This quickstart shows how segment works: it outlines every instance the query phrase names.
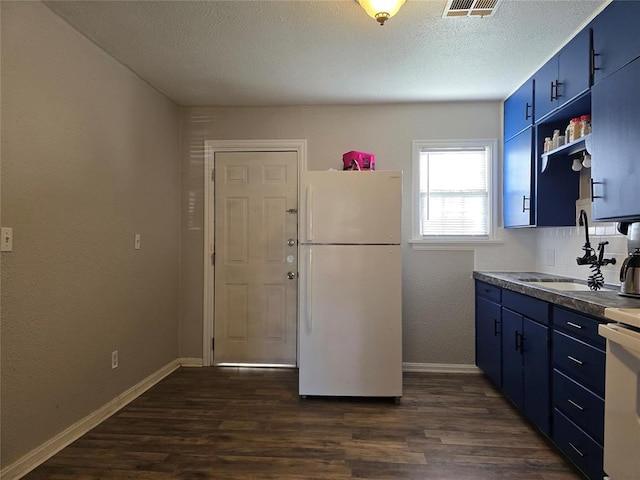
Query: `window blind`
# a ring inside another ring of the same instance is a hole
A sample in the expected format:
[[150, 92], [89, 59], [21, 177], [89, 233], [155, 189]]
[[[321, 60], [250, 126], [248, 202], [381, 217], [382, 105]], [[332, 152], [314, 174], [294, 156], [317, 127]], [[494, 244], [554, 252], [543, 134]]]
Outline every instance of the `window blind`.
[[420, 154], [420, 227], [422, 236], [485, 236], [489, 234], [489, 153], [487, 148], [450, 148], [448, 149], [421, 149]]

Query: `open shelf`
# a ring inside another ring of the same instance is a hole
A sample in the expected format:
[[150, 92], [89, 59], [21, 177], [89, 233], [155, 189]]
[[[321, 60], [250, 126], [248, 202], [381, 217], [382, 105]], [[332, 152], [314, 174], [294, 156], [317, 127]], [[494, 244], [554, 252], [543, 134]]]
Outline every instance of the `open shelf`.
[[591, 134], [582, 137], [569, 143], [563, 145], [541, 155], [541, 172], [544, 172], [547, 167], [549, 161], [553, 159], [566, 158], [586, 150], [589, 154], [591, 147]]

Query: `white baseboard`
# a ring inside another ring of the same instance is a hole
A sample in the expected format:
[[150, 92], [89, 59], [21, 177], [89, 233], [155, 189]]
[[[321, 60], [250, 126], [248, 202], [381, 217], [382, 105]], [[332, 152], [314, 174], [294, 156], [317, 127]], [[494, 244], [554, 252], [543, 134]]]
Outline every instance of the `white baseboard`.
[[481, 370], [474, 365], [458, 364], [444, 364], [422, 363], [417, 363], [403, 362], [403, 372], [414, 372], [437, 373], [451, 373], [474, 374], [480, 374]]
[[202, 359], [192, 358], [177, 358], [161, 368], [98, 409], [69, 427], [0, 471], [0, 480], [17, 480], [31, 471], [102, 422], [142, 394], [181, 366], [202, 366]]
[[203, 360], [202, 358], [190, 357], [183, 357], [178, 359], [180, 366], [185, 367], [202, 367], [203, 365]]

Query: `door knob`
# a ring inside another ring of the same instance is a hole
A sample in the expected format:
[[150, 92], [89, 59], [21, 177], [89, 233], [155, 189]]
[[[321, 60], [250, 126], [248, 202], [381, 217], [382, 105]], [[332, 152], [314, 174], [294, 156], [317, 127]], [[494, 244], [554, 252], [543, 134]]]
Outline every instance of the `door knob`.
[[291, 271], [290, 270], [287, 274], [287, 279], [291, 280], [295, 278], [296, 275], [295, 272]]
[[291, 238], [287, 240], [287, 245], [290, 246], [294, 246], [296, 242], [295, 241], [295, 240]]

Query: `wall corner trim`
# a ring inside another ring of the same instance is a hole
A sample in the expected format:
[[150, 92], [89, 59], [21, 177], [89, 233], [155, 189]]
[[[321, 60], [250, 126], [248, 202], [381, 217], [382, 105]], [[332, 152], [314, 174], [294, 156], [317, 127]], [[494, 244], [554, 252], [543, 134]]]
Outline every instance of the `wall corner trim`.
[[41, 445], [17, 460], [0, 471], [0, 478], [4, 480], [16, 480], [22, 477], [37, 467], [111, 416], [173, 372], [182, 366], [196, 367], [202, 365], [202, 359], [196, 358], [177, 358], [159, 369], [109, 402], [67, 428]]
[[403, 372], [412, 372], [435, 373], [451, 373], [474, 374], [478, 374], [482, 373], [480, 369], [474, 365], [458, 364], [446, 364], [424, 363], [417, 363], [403, 362]]

